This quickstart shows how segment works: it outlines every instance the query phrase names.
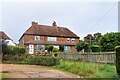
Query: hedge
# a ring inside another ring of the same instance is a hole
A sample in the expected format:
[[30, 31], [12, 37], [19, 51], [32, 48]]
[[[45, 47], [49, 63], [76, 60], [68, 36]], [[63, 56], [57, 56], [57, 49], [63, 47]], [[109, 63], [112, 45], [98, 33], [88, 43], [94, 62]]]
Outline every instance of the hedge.
[[92, 52], [100, 52], [100, 46], [98, 45], [92, 45], [91, 48]]
[[39, 56], [35, 56], [34, 55], [30, 56], [27, 60], [28, 60], [28, 64], [35, 65], [49, 66], [54, 66], [60, 64], [60, 60], [57, 58], [53, 57], [49, 57]]
[[24, 47], [14, 46], [7, 46], [4, 52], [2, 53], [5, 54], [14, 55], [19, 54], [19, 55], [27, 53], [26, 52], [26, 51]]
[[120, 46], [116, 46], [116, 69], [119, 76], [120, 76]]

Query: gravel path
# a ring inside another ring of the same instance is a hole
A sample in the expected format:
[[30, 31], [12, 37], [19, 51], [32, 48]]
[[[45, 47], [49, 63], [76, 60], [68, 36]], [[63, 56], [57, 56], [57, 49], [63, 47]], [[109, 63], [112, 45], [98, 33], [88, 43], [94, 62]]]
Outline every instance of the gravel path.
[[12, 64], [1, 64], [0, 66], [2, 66], [2, 71], [1, 72], [3, 77], [6, 78], [79, 78], [79, 77], [70, 73], [65, 72], [49, 68], [41, 66], [30, 65], [26, 65]]

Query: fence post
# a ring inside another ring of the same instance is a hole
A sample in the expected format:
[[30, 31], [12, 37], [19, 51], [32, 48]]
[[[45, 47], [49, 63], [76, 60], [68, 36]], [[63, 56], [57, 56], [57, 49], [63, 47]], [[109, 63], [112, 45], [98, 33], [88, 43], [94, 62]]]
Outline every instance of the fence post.
[[116, 67], [117, 73], [120, 77], [120, 46], [116, 46]]

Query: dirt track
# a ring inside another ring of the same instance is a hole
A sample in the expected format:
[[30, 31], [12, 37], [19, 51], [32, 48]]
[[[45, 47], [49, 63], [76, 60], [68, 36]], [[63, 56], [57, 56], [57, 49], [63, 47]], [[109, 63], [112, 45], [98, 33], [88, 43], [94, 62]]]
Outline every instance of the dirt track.
[[21, 65], [17, 64], [19, 65], [15, 64], [3, 64], [1, 65], [2, 67], [2, 76], [5, 78], [79, 78], [79, 77], [70, 73], [64, 72], [57, 70], [41, 66], [29, 65]]

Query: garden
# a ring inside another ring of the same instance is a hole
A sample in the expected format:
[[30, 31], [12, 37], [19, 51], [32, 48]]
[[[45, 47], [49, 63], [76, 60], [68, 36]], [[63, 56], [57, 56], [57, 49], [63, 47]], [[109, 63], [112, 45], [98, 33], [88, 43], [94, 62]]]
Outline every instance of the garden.
[[[89, 42], [89, 40], [83, 41], [79, 43], [76, 45], [77, 51], [82, 51], [80, 50], [85, 49], [85, 51], [92, 51], [88, 49], [92, 49], [93, 52], [106, 51], [115, 51], [116, 53], [116, 65], [114, 64], [104, 64], [96, 63], [84, 62], [72, 60], [68, 60], [62, 59], [57, 56], [49, 56], [31, 55], [27, 53], [25, 47], [15, 46], [6, 46], [4, 42], [2, 45], [3, 55], [3, 64], [24, 64], [45, 66], [56, 69], [63, 71], [69, 72], [77, 75], [81, 77], [79, 78], [114, 78], [118, 79], [120, 74], [120, 41], [120, 36], [118, 36], [118, 33], [108, 33], [103, 36], [99, 37], [100, 38], [93, 41], [94, 42]], [[54, 52], [58, 52], [59, 50], [51, 46], [47, 46], [46, 49], [48, 49], [48, 51]], [[117, 35], [116, 37], [114, 36]], [[90, 47], [89, 46], [90, 44]]]

